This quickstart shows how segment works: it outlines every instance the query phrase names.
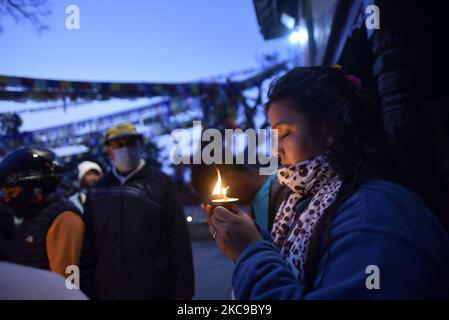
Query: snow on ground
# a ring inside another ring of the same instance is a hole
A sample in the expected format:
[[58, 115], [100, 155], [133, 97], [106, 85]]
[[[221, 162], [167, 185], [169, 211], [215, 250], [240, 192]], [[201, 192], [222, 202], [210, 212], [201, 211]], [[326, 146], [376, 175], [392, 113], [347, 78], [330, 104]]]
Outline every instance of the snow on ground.
[[[130, 110], [141, 107], [161, 101], [164, 98], [158, 97], [153, 98], [140, 98], [132, 100], [126, 99], [112, 99], [104, 101], [94, 101], [87, 103], [68, 107], [65, 112], [63, 108], [51, 110], [35, 112], [28, 112], [20, 113], [23, 123], [20, 129], [22, 131], [33, 131], [71, 123], [105, 116], [124, 111]], [[46, 105], [40, 103], [28, 103], [7, 102], [3, 101], [0, 105], [0, 111], [5, 112], [18, 111], [35, 107], [38, 108]], [[48, 107], [59, 103], [54, 101], [53, 104], [45, 103]]]
[[61, 157], [65, 157], [83, 153], [90, 151], [88, 147], [84, 145], [74, 145], [72, 146], [65, 146], [51, 149], [57, 156]]

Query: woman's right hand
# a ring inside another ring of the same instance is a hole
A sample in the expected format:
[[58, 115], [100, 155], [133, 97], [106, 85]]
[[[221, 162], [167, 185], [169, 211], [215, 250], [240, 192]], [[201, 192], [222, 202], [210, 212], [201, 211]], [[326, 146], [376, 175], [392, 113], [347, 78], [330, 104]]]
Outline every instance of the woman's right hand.
[[236, 206], [232, 207], [232, 212], [225, 208], [220, 206], [215, 208], [211, 205], [204, 204], [202, 207], [206, 214], [209, 226], [209, 232], [216, 242], [223, 254], [235, 261], [246, 248], [255, 241], [262, 240], [262, 238], [252, 218], [245, 213]]

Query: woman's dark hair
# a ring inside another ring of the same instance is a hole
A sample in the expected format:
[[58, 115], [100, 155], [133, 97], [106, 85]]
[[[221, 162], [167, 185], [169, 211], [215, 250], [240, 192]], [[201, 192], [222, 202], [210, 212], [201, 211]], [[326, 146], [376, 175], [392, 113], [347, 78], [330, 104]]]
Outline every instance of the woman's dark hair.
[[[330, 162], [331, 166], [342, 180], [342, 186], [335, 202], [322, 217], [312, 238], [310, 245], [319, 242], [325, 232], [326, 243], [330, 245], [330, 225], [333, 217], [339, 205], [354, 193], [363, 182], [372, 179], [384, 179], [404, 183], [397, 169], [395, 157], [385, 130], [380, 105], [374, 92], [359, 87], [345, 75], [343, 71], [336, 68], [335, 67], [301, 67], [295, 68], [271, 83], [268, 93], [267, 109], [273, 102], [286, 101], [296, 111], [305, 116], [313, 128], [327, 123], [333, 142]], [[309, 250], [310, 253], [305, 266], [305, 281], [309, 289], [314, 277], [317, 250]]]

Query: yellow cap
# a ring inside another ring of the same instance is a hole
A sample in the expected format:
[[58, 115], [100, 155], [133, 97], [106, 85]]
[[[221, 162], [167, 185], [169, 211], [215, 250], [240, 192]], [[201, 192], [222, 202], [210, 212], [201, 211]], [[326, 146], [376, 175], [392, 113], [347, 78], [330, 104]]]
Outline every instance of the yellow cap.
[[121, 123], [117, 125], [108, 129], [106, 135], [106, 139], [105, 143], [108, 144], [110, 140], [125, 138], [143, 138], [142, 134], [137, 133], [137, 131], [135, 127], [132, 123]]

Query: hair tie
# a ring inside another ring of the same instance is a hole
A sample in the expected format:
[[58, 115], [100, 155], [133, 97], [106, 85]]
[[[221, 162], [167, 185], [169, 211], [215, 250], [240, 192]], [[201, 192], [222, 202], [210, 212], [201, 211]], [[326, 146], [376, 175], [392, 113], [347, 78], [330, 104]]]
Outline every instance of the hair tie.
[[350, 74], [346, 75], [345, 74], [346, 79], [350, 81], [354, 87], [358, 90], [362, 88], [362, 84], [361, 80], [357, 76]]

